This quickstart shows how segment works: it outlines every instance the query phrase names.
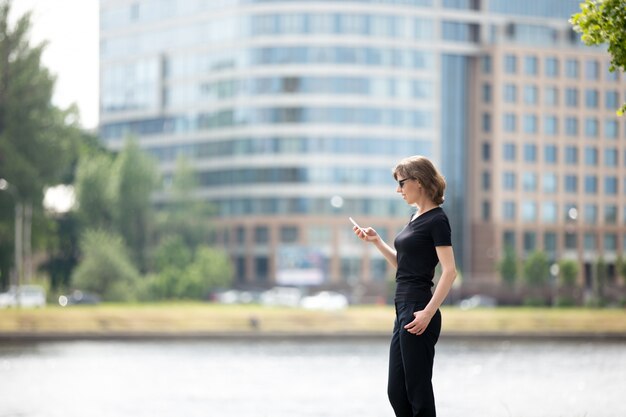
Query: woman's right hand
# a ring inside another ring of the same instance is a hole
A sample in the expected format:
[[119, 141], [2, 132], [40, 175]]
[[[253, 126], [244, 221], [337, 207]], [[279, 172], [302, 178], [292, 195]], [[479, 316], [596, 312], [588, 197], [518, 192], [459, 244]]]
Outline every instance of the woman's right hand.
[[380, 237], [374, 229], [370, 227], [364, 228], [359, 228], [355, 226], [354, 225], [353, 230], [358, 238], [364, 241], [369, 242], [374, 242], [380, 239]]

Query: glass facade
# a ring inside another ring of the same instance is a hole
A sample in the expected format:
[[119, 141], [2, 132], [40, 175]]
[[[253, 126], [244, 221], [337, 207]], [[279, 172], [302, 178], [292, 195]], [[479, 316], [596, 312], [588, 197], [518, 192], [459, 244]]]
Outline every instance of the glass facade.
[[[625, 90], [618, 84], [623, 77], [607, 72], [606, 58], [577, 55], [578, 43], [569, 30], [556, 25], [578, 10], [578, 0], [481, 1], [475, 0], [314, 0], [228, 0], [212, 1], [144, 0], [125, 1], [101, 0], [100, 136], [106, 145], [117, 150], [129, 135], [157, 159], [164, 178], [159, 198], [166, 200], [176, 160], [184, 156], [194, 168], [200, 195], [225, 222], [219, 236], [231, 251], [239, 282], [273, 283], [279, 271], [278, 252], [287, 246], [315, 252], [321, 261], [325, 282], [380, 281], [388, 272], [385, 261], [366, 251], [338, 221], [348, 214], [380, 226], [380, 233], [391, 239], [412, 212], [398, 196], [390, 171], [399, 158], [419, 154], [432, 158], [444, 174], [448, 185], [444, 207], [450, 218], [458, 266], [471, 277], [473, 219], [507, 222], [508, 230], [498, 229], [494, 235], [527, 250], [544, 247], [558, 254], [561, 233], [530, 229], [537, 224], [559, 225], [568, 212], [559, 197], [566, 194], [570, 200], [603, 194], [616, 198], [626, 187], [626, 178], [618, 170], [626, 157], [620, 146], [625, 129], [614, 113]], [[620, 204], [603, 218], [609, 225], [625, 208]], [[482, 194], [476, 198], [471, 190], [474, 176]], [[483, 165], [474, 173], [473, 149]], [[496, 202], [489, 193], [502, 193], [505, 199]], [[301, 226], [315, 217], [317, 226]], [[595, 172], [601, 168], [614, 169], [610, 174]], [[475, 75], [489, 74], [473, 85]], [[259, 224], [245, 223], [253, 215]]]

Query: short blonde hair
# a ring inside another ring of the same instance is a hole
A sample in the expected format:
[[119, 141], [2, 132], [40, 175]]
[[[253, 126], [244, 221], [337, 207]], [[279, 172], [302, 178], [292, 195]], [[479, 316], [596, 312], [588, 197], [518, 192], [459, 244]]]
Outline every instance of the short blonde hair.
[[440, 173], [429, 159], [421, 155], [417, 155], [401, 159], [393, 170], [393, 177], [397, 180], [399, 175], [403, 178], [409, 178], [417, 180], [424, 188], [431, 199], [435, 204], [440, 205], [444, 202], [444, 193], [446, 186], [446, 182], [444, 177]]

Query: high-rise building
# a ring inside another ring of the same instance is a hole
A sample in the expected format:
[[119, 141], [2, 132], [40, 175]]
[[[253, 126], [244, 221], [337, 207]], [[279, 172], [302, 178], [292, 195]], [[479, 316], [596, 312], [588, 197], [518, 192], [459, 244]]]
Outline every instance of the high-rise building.
[[522, 256], [535, 249], [545, 250], [553, 259], [571, 255], [586, 265], [601, 254], [610, 262], [626, 246], [626, 125], [614, 114], [625, 93], [625, 78], [607, 71], [609, 57], [604, 49], [583, 47], [566, 20], [578, 10], [579, 0], [316, 0], [101, 0], [101, 80], [100, 135], [107, 147], [119, 149], [127, 135], [135, 135], [141, 146], [157, 158], [164, 178], [163, 191], [155, 198], [165, 200], [177, 157], [185, 157], [194, 168], [200, 185], [196, 195], [215, 208], [216, 241], [230, 250], [240, 284], [269, 284], [383, 282], [392, 273], [378, 251], [354, 238], [348, 216], [375, 228], [388, 242], [409, 219], [411, 211], [397, 194], [390, 170], [401, 157], [418, 154], [431, 157], [449, 182], [444, 206], [451, 219], [456, 257], [467, 281], [497, 282], [496, 264], [508, 244]]

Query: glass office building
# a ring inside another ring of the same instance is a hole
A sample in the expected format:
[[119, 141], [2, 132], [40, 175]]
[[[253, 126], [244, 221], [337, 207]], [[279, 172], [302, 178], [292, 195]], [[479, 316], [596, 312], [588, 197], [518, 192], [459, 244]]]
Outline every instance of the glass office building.
[[[380, 0], [318, 1], [256, 0], [101, 0], [101, 63], [100, 136], [108, 147], [119, 150], [128, 134], [137, 138], [141, 146], [157, 158], [165, 182], [156, 199], [166, 202], [176, 159], [184, 156], [194, 167], [200, 185], [196, 195], [215, 208], [216, 242], [228, 248], [236, 266], [237, 281], [242, 285], [383, 283], [392, 272], [376, 250], [354, 238], [347, 216], [377, 229], [389, 242], [408, 220], [411, 211], [397, 193], [390, 170], [400, 158], [418, 153], [430, 157], [441, 168], [449, 183], [444, 207], [451, 217], [457, 261], [468, 279], [492, 280], [503, 233], [512, 231], [497, 206], [510, 202], [499, 188], [503, 173], [519, 166], [507, 166], [500, 147], [517, 141], [514, 151], [520, 159], [525, 151], [520, 143], [532, 138], [544, 159], [544, 137], [555, 139], [549, 153], [559, 167], [564, 164], [566, 149], [558, 142], [574, 122], [581, 135], [588, 130], [615, 132], [615, 146], [597, 149], [602, 156], [614, 149], [616, 165], [624, 152], [619, 146], [625, 134], [604, 104], [617, 103], [624, 97], [624, 84], [618, 76], [610, 93], [600, 88], [607, 56], [603, 51], [586, 49], [584, 53], [597, 59], [599, 80], [584, 79], [587, 87], [568, 91], [569, 59], [583, 53], [566, 19], [579, 8], [576, 0]], [[565, 203], [533, 210], [524, 198], [508, 208], [515, 215], [533, 217], [542, 231], [542, 219], [559, 217]], [[615, 174], [615, 183], [597, 175], [596, 189], [609, 184], [617, 200], [626, 177]], [[549, 114], [530, 104], [524, 110], [520, 104], [533, 98], [543, 103], [550, 98], [558, 104]], [[537, 193], [552, 182], [558, 195], [566, 174], [559, 172], [551, 179], [541, 178]], [[511, 55], [526, 78], [534, 70], [539, 78], [519, 80], [507, 70]], [[579, 188], [592, 187], [585, 175], [576, 173], [576, 180]], [[585, 78], [588, 62], [580, 59], [578, 71]], [[579, 105], [571, 111], [567, 104], [575, 95]], [[486, 190], [476, 183], [478, 177], [490, 184]], [[517, 102], [505, 102], [506, 94], [514, 94]], [[494, 159], [481, 159], [481, 152], [488, 152]], [[617, 238], [616, 249], [622, 247], [623, 239]]]

